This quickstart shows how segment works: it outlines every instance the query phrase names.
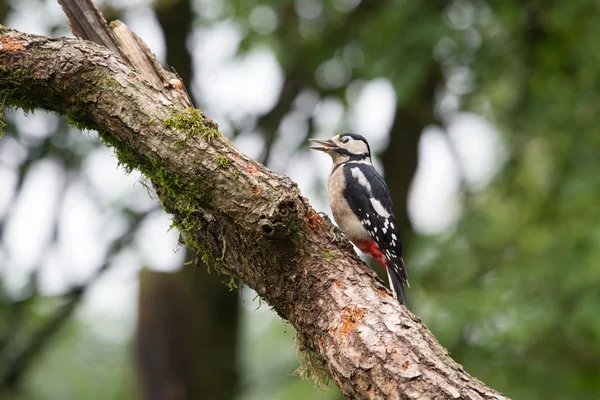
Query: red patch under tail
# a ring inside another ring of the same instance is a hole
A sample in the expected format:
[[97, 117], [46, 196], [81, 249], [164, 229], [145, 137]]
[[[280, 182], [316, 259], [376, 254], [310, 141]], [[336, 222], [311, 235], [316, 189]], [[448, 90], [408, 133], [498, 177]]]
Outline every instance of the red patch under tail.
[[385, 257], [378, 246], [375, 241], [356, 241], [352, 243], [354, 243], [361, 251], [370, 255], [383, 267], [386, 268], [387, 266], [387, 261]]

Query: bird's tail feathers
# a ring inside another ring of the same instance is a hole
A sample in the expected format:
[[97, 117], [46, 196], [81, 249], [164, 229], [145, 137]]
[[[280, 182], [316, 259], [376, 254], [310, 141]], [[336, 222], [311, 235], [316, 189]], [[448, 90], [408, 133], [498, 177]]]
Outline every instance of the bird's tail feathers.
[[[401, 274], [401, 270], [399, 266], [390, 263], [386, 269], [389, 281], [390, 288], [395, 296], [401, 304], [406, 305], [406, 300], [403, 281], [408, 284], [407, 279], [402, 279]], [[402, 260], [402, 264], [404, 264]]]

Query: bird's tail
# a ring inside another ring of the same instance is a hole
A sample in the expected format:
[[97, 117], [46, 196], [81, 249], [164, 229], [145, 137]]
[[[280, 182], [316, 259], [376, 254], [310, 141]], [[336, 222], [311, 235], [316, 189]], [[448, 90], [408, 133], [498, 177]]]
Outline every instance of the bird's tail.
[[407, 270], [401, 257], [400, 260], [400, 266], [393, 263], [389, 263], [386, 269], [390, 286], [390, 288], [395, 296], [401, 304], [406, 305], [406, 300], [404, 288], [404, 284], [408, 284], [407, 277], [403, 276], [402, 272]]

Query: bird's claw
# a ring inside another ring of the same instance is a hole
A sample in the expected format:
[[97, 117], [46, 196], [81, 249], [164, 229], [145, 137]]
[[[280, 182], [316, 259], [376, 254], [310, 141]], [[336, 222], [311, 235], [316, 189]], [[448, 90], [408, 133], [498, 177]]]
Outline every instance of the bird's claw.
[[329, 231], [329, 235], [331, 238], [331, 242], [334, 243], [338, 241], [342, 240], [346, 237], [342, 231], [337, 225], [333, 224], [331, 220], [327, 214], [323, 212], [319, 212], [318, 214], [324, 219], [328, 221], [331, 225], [331, 229]]

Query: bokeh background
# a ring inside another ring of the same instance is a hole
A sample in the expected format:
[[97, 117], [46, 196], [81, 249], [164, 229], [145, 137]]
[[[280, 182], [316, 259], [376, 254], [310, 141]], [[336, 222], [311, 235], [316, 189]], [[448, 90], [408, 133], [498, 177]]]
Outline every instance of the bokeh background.
[[[351, 131], [366, 135], [390, 188], [406, 245], [406, 257], [411, 278], [409, 305], [468, 372], [515, 399], [599, 399], [600, 395], [600, 87], [600, 8], [597, 1], [456, 0], [452, 1], [270, 0], [96, 0], [107, 19], [121, 19], [142, 37], [163, 62], [179, 72], [198, 105], [240, 149], [276, 171], [291, 176], [318, 210], [329, 211], [324, 186], [331, 160], [307, 150], [307, 139]], [[229, 290], [226, 277], [189, 263], [193, 255], [177, 244], [178, 233], [169, 229], [170, 220], [135, 172], [127, 175], [93, 132], [78, 132], [56, 116], [39, 110], [28, 115], [10, 110], [0, 145], [0, 399], [239, 399], [342, 399], [336, 387], [322, 391], [297, 377], [293, 327], [283, 322], [246, 287]], [[30, 33], [71, 36], [66, 19], [55, 0], [0, 0], [1, 23]]]

